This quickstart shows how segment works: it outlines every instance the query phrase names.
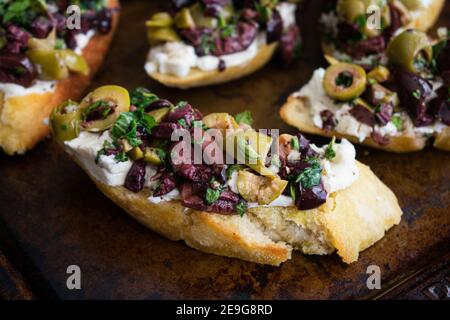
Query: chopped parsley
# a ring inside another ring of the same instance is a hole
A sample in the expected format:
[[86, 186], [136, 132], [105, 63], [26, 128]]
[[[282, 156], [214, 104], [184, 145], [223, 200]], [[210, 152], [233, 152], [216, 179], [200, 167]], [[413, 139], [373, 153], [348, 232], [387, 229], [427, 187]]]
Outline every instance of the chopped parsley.
[[299, 141], [297, 137], [293, 137], [291, 140], [291, 148], [296, 151], [299, 151], [300, 149]]
[[243, 201], [242, 201], [238, 203], [235, 207], [236, 212], [242, 217], [244, 216], [247, 210], [247, 204]]
[[10, 1], [9, 5], [4, 2], [6, 1], [0, 1], [0, 16], [2, 16], [2, 23], [5, 24], [9, 22], [14, 22], [19, 24], [23, 26], [28, 24], [35, 17], [40, 13], [47, 10], [46, 0], [16, 0], [14, 1]]
[[110, 106], [108, 102], [101, 100], [94, 102], [82, 111], [82, 117], [84, 120], [93, 112], [99, 109], [102, 109], [101, 112], [102, 119], [104, 119], [112, 112], [112, 108]]
[[187, 128], [188, 128], [188, 125], [185, 119], [181, 118], [183, 119], [179, 119], [178, 121], [178, 125], [179, 123], [182, 127]]
[[310, 166], [301, 173], [300, 173], [295, 181], [296, 183], [300, 183], [303, 188], [306, 189], [310, 189], [315, 186], [317, 186], [320, 184], [322, 168], [320, 164], [317, 159], [311, 159], [310, 162]]
[[418, 100], [421, 98], [421, 93], [419, 89], [417, 89], [413, 91], [412, 94], [413, 97]]
[[118, 153], [114, 158], [116, 162], [125, 162], [129, 160], [129, 159], [126, 153], [124, 152], [120, 152], [122, 153]]
[[210, 205], [216, 202], [219, 198], [221, 193], [221, 189], [216, 189], [208, 188], [206, 191], [206, 197], [205, 195], [206, 202]]
[[238, 164], [231, 164], [230, 166], [229, 164], [226, 170], [226, 173], [227, 179], [230, 179], [233, 173], [233, 172], [238, 171], [242, 169], [242, 166]]
[[297, 197], [296, 184], [292, 182], [291, 182], [289, 186], [289, 189], [290, 195], [294, 202], [295, 202]]
[[336, 157], [336, 153], [334, 149], [334, 145], [335, 139], [334, 137], [333, 139], [330, 143], [325, 150], [325, 152], [324, 156], [327, 160], [331, 160], [335, 158]]
[[402, 131], [403, 129], [403, 122], [402, 118], [398, 115], [394, 115], [391, 120], [391, 121], [395, 127], [396, 127], [398, 131]]
[[234, 117], [236, 121], [238, 124], [243, 123], [251, 126], [253, 123], [254, 121], [251, 112], [247, 110], [238, 114]]
[[145, 114], [143, 109], [139, 109], [133, 112], [127, 112], [121, 113], [119, 117], [113, 126], [112, 131], [112, 135], [114, 139], [125, 139], [129, 142], [132, 147], [136, 147], [143, 143], [137, 136], [137, 130], [138, 126], [142, 127], [146, 130], [148, 134], [151, 134], [151, 129], [157, 125], [155, 119], [151, 116]]

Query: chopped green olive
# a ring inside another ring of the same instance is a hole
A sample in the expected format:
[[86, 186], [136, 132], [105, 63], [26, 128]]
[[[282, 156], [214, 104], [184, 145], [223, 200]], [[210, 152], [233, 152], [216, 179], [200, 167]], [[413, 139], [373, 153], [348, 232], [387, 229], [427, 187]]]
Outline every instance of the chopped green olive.
[[146, 26], [149, 27], [170, 27], [172, 26], [174, 21], [173, 20], [169, 13], [165, 12], [160, 12], [153, 15], [150, 20], [146, 21]]
[[175, 17], [175, 26], [180, 29], [184, 29], [195, 28], [195, 22], [193, 18], [189, 9], [187, 8], [183, 8]]
[[218, 24], [217, 19], [213, 17], [206, 17], [203, 9], [200, 4], [201, 3], [196, 3], [189, 8], [190, 10], [191, 15], [194, 21], [196, 26], [202, 28], [216, 28]]
[[62, 142], [72, 140], [78, 137], [80, 131], [81, 113], [80, 109], [78, 104], [70, 100], [54, 108], [50, 116], [50, 121], [52, 130], [55, 137], [57, 141]]
[[70, 71], [76, 72], [87, 76], [88, 75], [90, 70], [88, 65], [84, 58], [73, 51], [68, 49], [62, 49], [64, 50], [59, 50], [58, 53], [62, 60]]
[[167, 115], [170, 111], [170, 108], [168, 107], [164, 108], [162, 108], [150, 111], [147, 114], [153, 117], [157, 123], [160, 123]]
[[162, 42], [167, 42], [174, 41], [176, 42], [181, 41], [180, 37], [174, 29], [169, 27], [165, 27], [163, 28], [149, 28], [148, 31], [147, 35], [149, 40], [152, 45], [155, 44]]
[[[97, 89], [84, 98], [80, 106], [83, 117], [82, 127], [87, 131], [96, 132], [105, 130], [112, 126], [121, 113], [129, 110], [130, 104], [130, 98], [127, 90], [119, 86], [104, 86]], [[95, 111], [97, 116], [90, 120], [90, 115]]]
[[360, 96], [364, 91], [366, 87], [366, 73], [364, 69], [358, 65], [346, 63], [339, 63], [329, 67], [326, 72], [323, 85], [326, 92], [330, 97], [339, 101], [346, 101], [354, 99]]
[[423, 70], [423, 68], [431, 62], [433, 55], [433, 49], [427, 35], [423, 32], [416, 30], [406, 30], [391, 41], [387, 49], [387, 55], [391, 64], [401, 66], [411, 72], [417, 73]]
[[388, 68], [385, 67], [380, 65], [371, 70], [367, 75], [368, 80], [374, 80], [379, 83], [385, 82], [385, 81], [389, 80], [390, 76], [390, 72]]
[[139, 147], [135, 147], [127, 153], [129, 157], [133, 160], [140, 160], [140, 159], [144, 158], [144, 153]]
[[57, 50], [49, 50], [33, 49], [27, 51], [27, 55], [33, 63], [39, 65], [41, 68], [41, 77], [45, 80], [61, 80], [67, 78], [69, 75], [69, 71], [66, 65], [59, 55]]
[[145, 161], [153, 165], [158, 165], [162, 164], [162, 160], [154, 148], [146, 148], [144, 154], [144, 161]]

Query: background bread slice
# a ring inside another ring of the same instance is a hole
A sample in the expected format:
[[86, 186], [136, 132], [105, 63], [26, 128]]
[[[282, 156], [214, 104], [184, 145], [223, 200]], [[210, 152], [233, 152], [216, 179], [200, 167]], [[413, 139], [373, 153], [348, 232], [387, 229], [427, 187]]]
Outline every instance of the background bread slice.
[[425, 148], [427, 139], [421, 135], [415, 134], [406, 134], [399, 136], [391, 137], [389, 144], [384, 146], [381, 146], [370, 137], [368, 137], [361, 143], [357, 137], [332, 131], [327, 132], [322, 129], [317, 127], [313, 124], [308, 103], [306, 98], [299, 97], [299, 98], [291, 96], [285, 104], [280, 108], [280, 116], [286, 123], [295, 127], [303, 132], [329, 137], [335, 136], [339, 138], [345, 138], [355, 143], [360, 143], [375, 148], [387, 151], [399, 153], [418, 151]]
[[[4, 99], [4, 95], [0, 92], [0, 149], [3, 149], [5, 153], [12, 155], [17, 153], [22, 154], [33, 147], [42, 139], [49, 134], [50, 128], [43, 122], [49, 115], [54, 107], [69, 99], [78, 100], [83, 94], [85, 90], [89, 85], [92, 78], [99, 68], [108, 50], [111, 41], [119, 20], [119, 14], [117, 11], [113, 17], [112, 29], [110, 33], [106, 35], [96, 34], [83, 51], [83, 55], [90, 67], [90, 76], [85, 76], [77, 74], [73, 74], [67, 79], [57, 82], [56, 91], [42, 94], [32, 94]], [[109, 0], [108, 4], [110, 8], [119, 8], [119, 0]]]
[[[135, 194], [123, 187], [111, 187], [97, 180], [91, 174], [87, 173], [105, 195], [127, 212], [131, 216], [147, 227], [171, 240], [184, 240], [186, 244], [201, 251], [213, 254], [241, 259], [253, 262], [278, 266], [283, 262], [291, 258], [293, 247], [307, 254], [328, 254], [336, 250], [345, 263], [351, 263], [357, 260], [359, 252], [370, 246], [383, 237], [386, 230], [399, 223], [402, 213], [395, 196], [389, 188], [383, 184], [367, 166], [358, 163], [360, 176], [354, 184], [347, 189], [331, 194], [326, 204], [317, 209], [301, 211], [293, 207], [261, 207], [249, 209], [248, 213], [242, 216], [236, 215], [224, 215], [197, 211], [183, 207], [180, 201], [172, 201], [155, 204], [148, 201], [148, 195], [145, 191]], [[83, 165], [75, 158], [83, 169]]]
[[215, 85], [238, 79], [255, 72], [264, 66], [273, 56], [277, 47], [277, 42], [269, 45], [265, 45], [259, 48], [257, 55], [250, 61], [242, 65], [226, 68], [226, 70], [222, 72], [217, 70], [207, 71], [202, 71], [198, 69], [192, 69], [188, 76], [182, 78], [166, 74], [162, 74], [157, 72], [150, 74], [151, 77], [161, 83], [169, 87], [174, 87], [182, 89], [212, 85]]

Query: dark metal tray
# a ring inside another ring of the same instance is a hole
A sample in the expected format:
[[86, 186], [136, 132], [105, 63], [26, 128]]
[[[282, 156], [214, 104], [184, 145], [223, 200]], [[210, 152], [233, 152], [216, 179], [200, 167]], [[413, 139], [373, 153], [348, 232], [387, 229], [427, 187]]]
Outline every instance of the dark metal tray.
[[[0, 155], [0, 249], [7, 258], [0, 254], [0, 294], [7, 298], [30, 297], [76, 299], [143, 298], [224, 298], [287, 299], [328, 298], [339, 299], [385, 297], [436, 298], [448, 282], [450, 243], [450, 154], [431, 149], [407, 155], [396, 155], [358, 147], [358, 159], [370, 165], [376, 174], [396, 193], [404, 210], [403, 221], [375, 245], [362, 253], [358, 262], [347, 266], [335, 255], [323, 257], [294, 254], [292, 260], [277, 268], [201, 253], [179, 243], [167, 240], [138, 224], [100, 193], [78, 166], [54, 143], [46, 140], [25, 156], [11, 157]], [[148, 46], [145, 36], [144, 21], [167, 1], [124, 1], [120, 27], [110, 52], [91, 88], [106, 84], [120, 84], [130, 89], [142, 85], [171, 100], [187, 100], [205, 113], [220, 110], [235, 113], [247, 109], [252, 110], [258, 128], [279, 128], [283, 131], [295, 132], [281, 121], [277, 111], [287, 95], [307, 81], [316, 67], [324, 64], [319, 46], [317, 25], [321, 1], [306, 1], [299, 16], [304, 38], [303, 58], [294, 67], [282, 69], [274, 62], [249, 77], [222, 86], [184, 91], [166, 88], [149, 79], [142, 70]], [[68, 265], [78, 265], [82, 272], [82, 289], [71, 291], [66, 286]], [[382, 290], [369, 290], [366, 285], [368, 265], [377, 265], [381, 268]], [[450, 3], [446, 3], [439, 25], [450, 26]], [[319, 137], [313, 141], [324, 142]]]

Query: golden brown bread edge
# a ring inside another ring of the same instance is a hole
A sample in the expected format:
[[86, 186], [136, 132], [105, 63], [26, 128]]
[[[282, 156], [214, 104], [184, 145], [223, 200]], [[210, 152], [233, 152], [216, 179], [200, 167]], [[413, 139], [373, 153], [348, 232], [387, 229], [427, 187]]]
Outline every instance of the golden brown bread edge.
[[95, 179], [75, 157], [74, 159], [86, 172], [103, 193], [132, 217], [148, 228], [173, 241], [183, 241], [191, 247], [206, 253], [235, 258], [257, 263], [278, 266], [291, 258], [293, 247], [285, 242], [271, 240], [264, 229], [258, 226], [264, 218], [282, 215], [282, 217], [304, 228], [314, 227], [319, 234], [325, 236], [329, 245], [336, 250], [346, 264], [352, 263], [358, 260], [359, 252], [369, 247], [382, 238], [387, 230], [400, 222], [402, 211], [393, 192], [376, 177], [369, 167], [357, 162], [360, 173], [359, 177], [349, 188], [331, 194], [325, 204], [313, 210], [301, 211], [293, 207], [262, 207], [250, 209], [243, 217], [236, 215], [224, 215], [197, 211], [183, 207], [180, 201], [172, 201], [155, 204], [148, 201], [148, 194], [143, 191], [136, 194], [123, 187], [111, 187]]
[[149, 75], [151, 77], [166, 86], [184, 89], [220, 84], [244, 77], [255, 72], [264, 66], [271, 59], [275, 52], [277, 47], [277, 43], [273, 43], [271, 44], [260, 47], [256, 56], [251, 60], [245, 64], [226, 68], [225, 71], [214, 70], [210, 71], [202, 71], [195, 68], [191, 70], [188, 76], [182, 78], [167, 74], [163, 74], [156, 72]]
[[[44, 122], [49, 116], [54, 107], [69, 99], [76, 100], [80, 99], [86, 89], [90, 84], [93, 77], [101, 65], [108, 50], [119, 21], [119, 12], [115, 12], [113, 17], [111, 33], [104, 35], [96, 34], [83, 51], [83, 55], [90, 68], [90, 72], [89, 76], [85, 76], [78, 74], [73, 74], [68, 78], [62, 81], [57, 82], [57, 86], [55, 91], [42, 94], [31, 94], [23, 96], [9, 98], [5, 100], [2, 92], [0, 90], [0, 147], [5, 153], [10, 155], [17, 154], [22, 154], [31, 149], [40, 141], [50, 133], [50, 129]], [[108, 0], [108, 6], [111, 8], [119, 8], [119, 0]]]

